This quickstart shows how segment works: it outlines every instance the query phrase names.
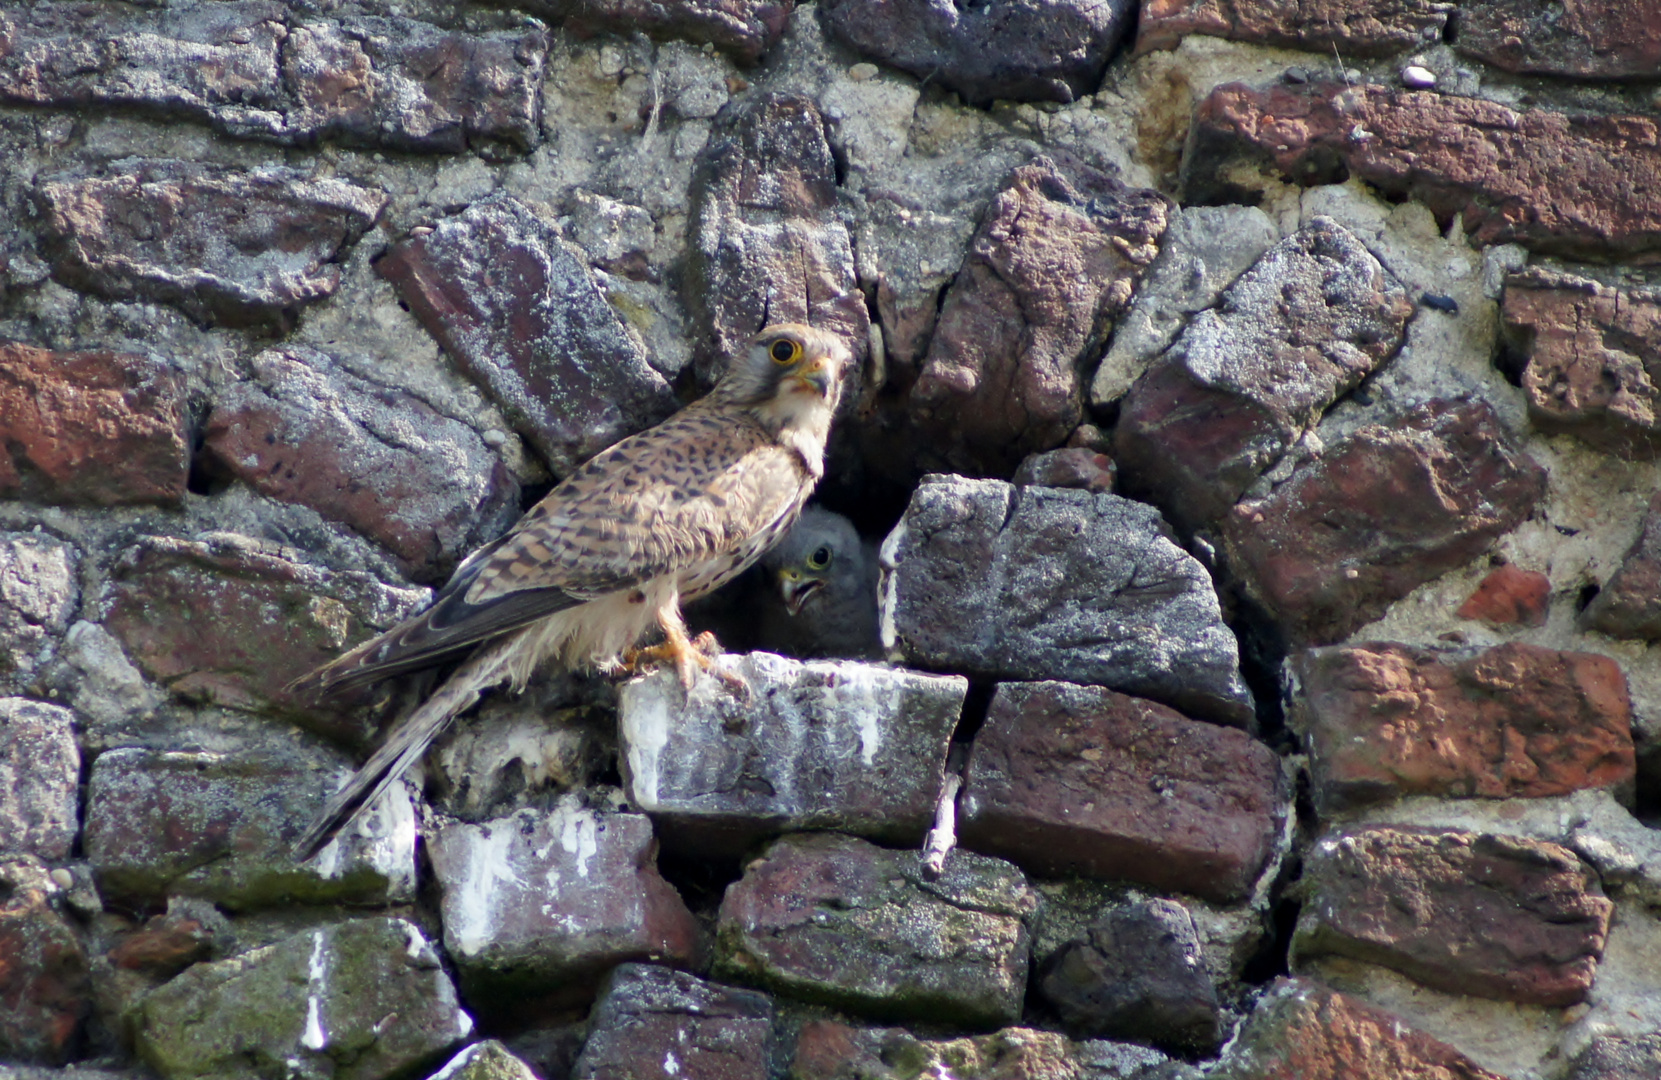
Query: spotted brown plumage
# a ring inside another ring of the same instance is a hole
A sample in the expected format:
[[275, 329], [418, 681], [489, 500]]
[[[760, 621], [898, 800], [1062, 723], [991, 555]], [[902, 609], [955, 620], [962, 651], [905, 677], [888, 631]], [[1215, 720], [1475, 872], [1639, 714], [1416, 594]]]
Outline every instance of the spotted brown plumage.
[[849, 353], [839, 338], [808, 326], [780, 323], [761, 332], [710, 393], [655, 427], [621, 441], [588, 461], [527, 512], [508, 534], [470, 555], [425, 611], [299, 680], [296, 690], [326, 695], [466, 656], [460, 667], [395, 729], [296, 843], [300, 859], [309, 858], [412, 765], [454, 716], [471, 705], [485, 689], [505, 681], [519, 690], [544, 660], [611, 671], [655, 624], [666, 640], [646, 654], [672, 662], [688, 686], [695, 667], [713, 665], [706, 649], [688, 640], [679, 606], [720, 586], [746, 569], [788, 531], [823, 472], [824, 449]]

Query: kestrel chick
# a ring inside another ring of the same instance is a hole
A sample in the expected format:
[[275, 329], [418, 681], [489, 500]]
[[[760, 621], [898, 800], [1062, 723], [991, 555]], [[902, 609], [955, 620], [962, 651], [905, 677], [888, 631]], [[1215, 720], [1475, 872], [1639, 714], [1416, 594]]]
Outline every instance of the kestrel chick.
[[850, 353], [839, 338], [810, 326], [780, 323], [761, 332], [709, 393], [657, 426], [621, 441], [590, 459], [523, 516], [514, 528], [464, 561], [427, 610], [299, 680], [295, 689], [325, 695], [463, 657], [462, 665], [396, 727], [296, 843], [299, 859], [310, 858], [422, 756], [429, 744], [486, 689], [505, 681], [520, 690], [543, 660], [610, 671], [624, 670], [625, 656], [655, 624], [666, 641], [627, 659], [670, 660], [689, 687], [696, 667], [711, 667], [712, 636], [689, 642], [679, 606], [720, 586], [750, 566], [789, 530], [822, 474], [825, 445]]
[[778, 601], [762, 609], [762, 644], [802, 658], [822, 657], [868, 658], [880, 656], [877, 607], [878, 567], [875, 546], [863, 541], [847, 517], [816, 507], [808, 507], [786, 537], [761, 560], [770, 587], [777, 589]]

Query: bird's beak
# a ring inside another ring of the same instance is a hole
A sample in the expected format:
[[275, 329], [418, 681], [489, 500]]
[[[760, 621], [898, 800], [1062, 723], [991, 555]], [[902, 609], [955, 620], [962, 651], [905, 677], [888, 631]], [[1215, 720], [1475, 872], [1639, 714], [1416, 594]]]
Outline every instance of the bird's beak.
[[799, 616], [803, 607], [812, 594], [825, 584], [821, 579], [804, 577], [799, 571], [792, 569], [784, 569], [779, 572], [778, 579], [779, 590], [787, 609], [792, 616]]
[[832, 382], [835, 376], [836, 364], [827, 362], [827, 358], [820, 357], [806, 362], [793, 374], [793, 378], [805, 388], [811, 389], [821, 397], [828, 397]]

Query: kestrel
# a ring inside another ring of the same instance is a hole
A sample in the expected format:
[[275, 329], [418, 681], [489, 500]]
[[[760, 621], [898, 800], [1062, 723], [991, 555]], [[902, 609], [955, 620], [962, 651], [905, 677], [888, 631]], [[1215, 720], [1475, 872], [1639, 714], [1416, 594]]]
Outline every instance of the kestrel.
[[785, 538], [762, 558], [761, 564], [776, 595], [761, 609], [761, 645], [803, 658], [825, 657], [872, 658], [881, 654], [878, 626], [878, 561], [875, 546], [862, 540], [852, 523], [843, 516], [816, 506], [806, 508]]
[[[475, 703], [483, 691], [504, 681], [519, 691], [544, 659], [613, 673], [644, 661], [668, 660], [689, 688], [697, 667], [711, 668], [716, 647], [710, 634], [689, 641], [679, 606], [738, 576], [789, 531], [823, 472], [824, 450], [850, 353], [837, 337], [809, 326], [780, 323], [763, 330], [709, 393], [658, 425], [596, 454], [525, 514], [507, 534], [470, 555], [425, 611], [297, 681], [295, 690], [325, 695], [463, 657], [461, 665], [390, 733], [383, 744], [332, 799], [295, 845], [299, 859], [308, 859], [414, 764], [453, 718]], [[661, 646], [633, 651], [654, 624], [665, 635]]]

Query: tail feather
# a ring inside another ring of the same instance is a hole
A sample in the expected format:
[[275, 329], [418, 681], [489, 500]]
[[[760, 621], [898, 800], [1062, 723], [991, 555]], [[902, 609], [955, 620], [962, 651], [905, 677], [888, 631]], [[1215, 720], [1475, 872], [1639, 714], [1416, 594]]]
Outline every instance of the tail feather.
[[394, 783], [415, 764], [455, 717], [469, 709], [486, 689], [507, 677], [507, 661], [517, 634], [479, 649], [392, 731], [376, 751], [332, 797], [294, 844], [295, 860], [301, 862], [311, 859], [341, 831], [348, 828]]

